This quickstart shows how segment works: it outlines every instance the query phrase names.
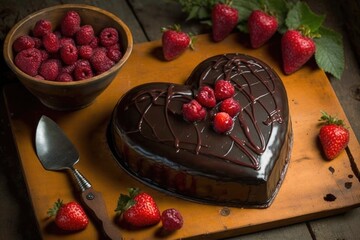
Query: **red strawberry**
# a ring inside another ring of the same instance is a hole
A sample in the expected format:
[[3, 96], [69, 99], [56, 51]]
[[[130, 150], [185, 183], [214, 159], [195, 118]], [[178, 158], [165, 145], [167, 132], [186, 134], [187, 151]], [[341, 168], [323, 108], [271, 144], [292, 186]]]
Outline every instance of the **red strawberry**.
[[195, 122], [203, 120], [206, 116], [207, 112], [206, 111], [198, 101], [194, 99], [195, 100], [192, 100], [188, 103], [183, 104], [182, 109], [184, 119], [190, 122]]
[[214, 130], [218, 133], [226, 133], [230, 131], [232, 129], [233, 125], [233, 121], [231, 117], [228, 113], [224, 112], [217, 112], [214, 118], [213, 125]]
[[162, 36], [162, 45], [163, 55], [165, 59], [165, 60], [170, 61], [180, 56], [189, 47], [189, 45], [192, 49], [193, 47], [192, 43], [194, 39], [193, 39], [186, 33], [182, 31], [181, 30], [179, 25], [174, 25], [174, 26], [166, 28], [162, 28], [163, 35]]
[[167, 209], [163, 211], [161, 215], [161, 219], [163, 227], [163, 229], [170, 232], [170, 231], [174, 231], [179, 229], [182, 228], [183, 224], [183, 218], [179, 211], [173, 208], [169, 209]]
[[86, 228], [89, 222], [88, 218], [82, 207], [76, 202], [71, 202], [64, 204], [60, 199], [56, 202], [55, 202], [54, 206], [48, 210], [48, 215], [51, 216], [55, 216], [55, 224], [60, 228], [64, 230], [75, 231], [82, 230]]
[[325, 112], [322, 112], [322, 116], [319, 120], [325, 122], [325, 125], [322, 126], [320, 130], [319, 135], [320, 142], [323, 148], [324, 153], [328, 160], [331, 160], [337, 157], [347, 146], [349, 142], [349, 131], [345, 128], [342, 120], [333, 117], [329, 115]]
[[303, 35], [300, 31], [296, 30], [288, 30], [283, 36], [281, 40], [281, 44], [283, 63], [283, 69], [286, 74], [290, 74], [296, 71], [308, 61], [312, 57], [316, 50], [316, 46], [312, 38]]
[[259, 48], [265, 43], [274, 35], [277, 30], [278, 26], [278, 22], [276, 18], [276, 17], [269, 15], [266, 13], [260, 10], [254, 10], [251, 14], [248, 20], [248, 26], [251, 44], [252, 48]]
[[237, 9], [232, 7], [227, 4], [220, 3], [216, 3], [212, 9], [211, 17], [212, 19], [212, 37], [215, 42], [217, 42], [221, 41], [227, 37], [236, 26], [238, 22], [238, 11]]
[[161, 218], [160, 212], [156, 203], [152, 197], [148, 194], [143, 192], [139, 193], [139, 188], [129, 188], [129, 195], [121, 194], [119, 198], [117, 208], [114, 210], [120, 212], [124, 221], [132, 226], [137, 227], [143, 227], [147, 226], [154, 225], [160, 222]]

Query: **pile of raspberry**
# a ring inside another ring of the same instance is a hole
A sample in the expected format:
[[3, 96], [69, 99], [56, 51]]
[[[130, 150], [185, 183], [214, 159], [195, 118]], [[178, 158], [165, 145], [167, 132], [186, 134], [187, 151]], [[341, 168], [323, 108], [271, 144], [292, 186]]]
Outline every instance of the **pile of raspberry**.
[[79, 14], [75, 11], [68, 11], [65, 15], [57, 28], [53, 28], [52, 23], [44, 19], [37, 21], [30, 34], [18, 37], [14, 42], [12, 47], [15, 54], [15, 63], [17, 67], [25, 73], [38, 79], [43, 79], [52, 81], [67, 82], [76, 81], [90, 78], [108, 70], [118, 62], [122, 57], [121, 47], [119, 41], [119, 32], [114, 28], [110, 27], [106, 27], [96, 36], [92, 25], [81, 25], [81, 19]]
[[188, 103], [183, 104], [182, 109], [183, 116], [186, 121], [192, 122], [196, 122], [203, 121], [207, 116], [209, 110], [217, 110], [212, 112], [216, 112], [211, 116], [212, 120], [213, 129], [218, 133], [223, 134], [228, 134], [232, 130], [234, 122], [234, 118], [240, 113], [241, 107], [240, 103], [232, 97], [235, 95], [235, 89], [231, 82], [227, 80], [222, 79], [215, 82], [214, 88], [207, 86], [201, 86], [195, 98]]

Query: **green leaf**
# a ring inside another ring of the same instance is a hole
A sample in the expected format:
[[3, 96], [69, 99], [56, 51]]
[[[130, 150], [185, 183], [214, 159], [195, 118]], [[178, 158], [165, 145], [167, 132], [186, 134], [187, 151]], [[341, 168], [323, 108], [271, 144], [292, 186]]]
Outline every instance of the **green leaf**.
[[216, 0], [174, 0], [174, 1], [179, 3], [182, 8], [183, 12], [188, 14], [186, 21], [187, 20], [196, 19], [200, 20], [210, 18], [211, 14], [211, 9], [213, 5], [217, 2], [219, 2]]
[[253, 10], [261, 8], [260, 1], [238, 0], [233, 0], [232, 5], [232, 7], [236, 8], [238, 10], [239, 14], [239, 22], [246, 21], [247, 21], [248, 18]]
[[342, 36], [338, 33], [330, 29], [324, 27], [320, 27], [318, 32], [322, 37], [314, 39], [316, 46], [315, 59], [319, 67], [325, 71], [331, 74], [338, 79], [340, 79], [345, 67], [344, 52], [343, 47]]
[[289, 30], [290, 29], [297, 29], [301, 26], [304, 25], [309, 27], [311, 31], [311, 32], [315, 32], [319, 29], [323, 22], [325, 18], [325, 15], [318, 15], [311, 11], [311, 10], [307, 4], [303, 2], [299, 1], [290, 9], [288, 13], [286, 18], [285, 23]]

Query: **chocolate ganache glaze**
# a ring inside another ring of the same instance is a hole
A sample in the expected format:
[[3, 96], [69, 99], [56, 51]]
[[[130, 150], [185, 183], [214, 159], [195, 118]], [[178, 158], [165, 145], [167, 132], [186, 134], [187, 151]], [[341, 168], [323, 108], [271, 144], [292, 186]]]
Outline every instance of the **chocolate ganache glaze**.
[[[138, 86], [132, 89], [121, 98], [114, 110], [110, 128], [110, 144], [119, 163], [129, 173], [146, 184], [180, 197], [205, 203], [245, 207], [264, 208], [270, 205], [277, 193], [284, 178], [290, 158], [292, 143], [292, 131], [286, 91], [278, 75], [266, 64], [258, 59], [245, 55], [232, 53], [212, 57], [199, 64], [191, 74], [184, 85], [169, 83], [151, 83]], [[221, 79], [229, 80], [235, 88], [234, 98], [241, 104], [241, 111], [233, 118], [234, 122], [232, 130], [226, 134], [219, 134], [212, 128], [212, 118], [219, 110], [219, 104], [208, 110], [205, 120], [193, 123], [184, 120], [181, 107], [195, 98], [199, 87], [206, 85], [213, 87], [215, 82]]]

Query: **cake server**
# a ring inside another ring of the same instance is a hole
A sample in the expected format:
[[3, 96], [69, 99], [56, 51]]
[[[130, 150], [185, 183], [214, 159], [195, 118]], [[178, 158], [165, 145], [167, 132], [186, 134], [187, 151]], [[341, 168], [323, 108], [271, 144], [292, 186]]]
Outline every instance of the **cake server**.
[[57, 171], [62, 170], [70, 170], [77, 182], [81, 191], [81, 198], [83, 202], [96, 217], [100, 222], [106, 236], [111, 239], [122, 239], [122, 238], [117, 228], [112, 225], [106, 210], [105, 202], [100, 192], [95, 191], [92, 187], [90, 183], [74, 166], [79, 160], [79, 154], [75, 147], [62, 130], [55, 122], [48, 117], [43, 115], [40, 119], [37, 126], [35, 138], [35, 144], [37, 155], [43, 167], [47, 170]]

